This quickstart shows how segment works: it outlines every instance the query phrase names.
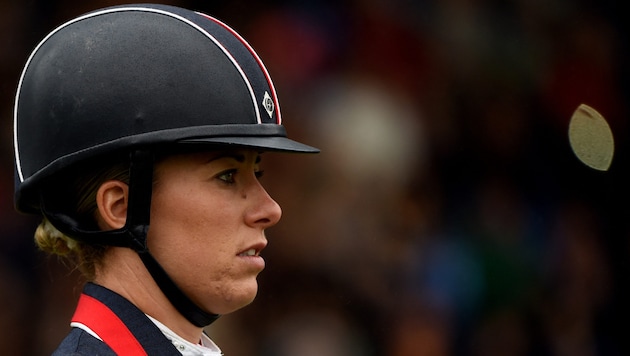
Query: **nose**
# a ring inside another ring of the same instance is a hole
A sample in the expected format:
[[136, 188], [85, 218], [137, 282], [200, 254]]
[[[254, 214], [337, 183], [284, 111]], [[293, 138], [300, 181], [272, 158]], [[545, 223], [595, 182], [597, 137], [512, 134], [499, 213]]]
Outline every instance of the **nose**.
[[252, 201], [252, 207], [248, 210], [247, 217], [247, 222], [250, 226], [257, 227], [261, 227], [265, 229], [278, 223], [282, 215], [282, 210], [278, 203], [273, 199], [262, 185], [256, 180], [255, 194], [253, 191], [250, 196], [255, 197]]

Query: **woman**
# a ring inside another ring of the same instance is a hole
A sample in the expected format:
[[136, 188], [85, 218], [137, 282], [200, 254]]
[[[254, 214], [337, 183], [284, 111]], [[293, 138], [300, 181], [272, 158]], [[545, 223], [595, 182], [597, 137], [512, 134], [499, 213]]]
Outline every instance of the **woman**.
[[254, 300], [257, 290], [256, 276], [265, 266], [260, 254], [267, 244], [265, 229], [279, 222], [282, 210], [259, 183], [261, 155], [266, 151], [316, 153], [317, 149], [288, 139], [282, 124], [276, 93], [266, 69], [252, 48], [228, 26], [206, 15], [171, 6], [146, 4], [107, 8], [88, 13], [59, 26], [39, 44], [29, 58], [20, 79], [15, 107], [14, 132], [16, 171], [16, 207], [21, 211], [45, 216], [35, 235], [38, 243], [44, 250], [71, 258], [88, 279], [71, 324], [73, 328], [56, 351], [56, 355], [219, 355], [220, 350], [202, 331], [222, 314], [237, 310]]

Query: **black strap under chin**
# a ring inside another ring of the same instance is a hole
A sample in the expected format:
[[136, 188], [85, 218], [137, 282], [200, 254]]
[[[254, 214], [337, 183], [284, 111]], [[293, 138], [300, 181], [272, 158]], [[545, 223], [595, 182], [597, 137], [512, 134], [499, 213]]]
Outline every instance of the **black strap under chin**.
[[54, 213], [46, 210], [45, 199], [41, 199], [41, 208], [43, 213], [54, 226], [64, 233], [77, 240], [90, 244], [99, 244], [108, 246], [129, 247], [136, 251], [147, 269], [156, 283], [175, 308], [190, 322], [199, 327], [205, 327], [218, 319], [220, 315], [205, 312], [183, 293], [162, 267], [149, 252], [147, 241], [147, 234], [149, 229], [153, 178], [153, 154], [147, 150], [136, 150], [131, 153], [130, 160], [129, 196], [126, 225], [121, 229], [106, 231], [90, 231], [82, 229], [77, 221], [68, 215], [61, 213]]
[[147, 244], [147, 237], [150, 221], [150, 213], [153, 179], [153, 157], [150, 151], [136, 151], [132, 153], [130, 173], [129, 192], [129, 202], [127, 214], [127, 228], [131, 246], [139, 255], [143, 263], [157, 284], [177, 310], [193, 324], [199, 327], [206, 327], [219, 318], [219, 315], [207, 313], [201, 309], [185, 295], [150, 253]]
[[150, 273], [155, 281], [163, 292], [179, 312], [189, 321], [193, 324], [199, 327], [204, 327], [209, 325], [219, 318], [221, 315], [207, 313], [202, 310], [187, 297], [168, 275], [161, 266], [148, 251], [144, 252], [138, 252], [139, 256], [147, 269]]

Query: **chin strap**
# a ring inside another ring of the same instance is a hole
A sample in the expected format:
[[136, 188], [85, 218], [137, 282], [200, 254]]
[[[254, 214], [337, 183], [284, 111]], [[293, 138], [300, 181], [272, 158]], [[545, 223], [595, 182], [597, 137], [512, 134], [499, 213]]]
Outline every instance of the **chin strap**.
[[90, 231], [82, 229], [76, 220], [64, 214], [47, 212], [43, 197], [40, 204], [43, 213], [54, 226], [64, 233], [79, 241], [91, 244], [100, 244], [110, 246], [129, 247], [137, 252], [144, 265], [156, 283], [174, 307], [190, 322], [196, 326], [201, 327], [208, 326], [220, 317], [220, 315], [205, 312], [183, 293], [162, 267], [149, 252], [147, 241], [147, 234], [149, 229], [153, 178], [153, 154], [147, 150], [136, 150], [131, 153], [130, 161], [129, 196], [126, 225], [121, 229], [108, 231]]
[[173, 306], [190, 322], [196, 326], [201, 327], [205, 327], [211, 324], [218, 319], [221, 315], [208, 313], [202, 310], [187, 297], [168, 275], [151, 254], [148, 252], [138, 252], [139, 256], [156, 283], [167, 297]]
[[204, 311], [185, 295], [150, 253], [147, 244], [147, 237], [150, 221], [150, 213], [153, 179], [153, 154], [149, 151], [136, 150], [132, 153], [131, 160], [129, 190], [129, 200], [126, 223], [132, 248], [137, 252], [143, 263], [159, 287], [176, 309], [193, 324], [199, 327], [206, 327], [219, 318], [218, 314], [211, 314]]

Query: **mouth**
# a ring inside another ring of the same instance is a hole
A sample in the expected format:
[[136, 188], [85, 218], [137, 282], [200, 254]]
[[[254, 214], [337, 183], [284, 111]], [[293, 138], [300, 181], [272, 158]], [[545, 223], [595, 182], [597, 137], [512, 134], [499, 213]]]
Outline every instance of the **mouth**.
[[266, 242], [262, 242], [251, 246], [237, 254], [237, 256], [242, 257], [256, 257], [260, 256], [261, 251], [266, 247]]
[[252, 248], [238, 254], [238, 256], [243, 257], [259, 256], [260, 252], [260, 250], [257, 250], [253, 248]]

